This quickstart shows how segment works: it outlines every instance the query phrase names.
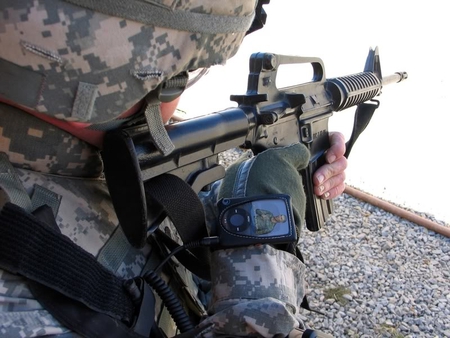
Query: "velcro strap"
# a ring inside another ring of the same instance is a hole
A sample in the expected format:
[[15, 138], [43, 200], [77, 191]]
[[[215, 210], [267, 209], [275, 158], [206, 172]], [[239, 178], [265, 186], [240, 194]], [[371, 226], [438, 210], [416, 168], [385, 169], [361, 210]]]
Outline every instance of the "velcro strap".
[[129, 323], [135, 310], [131, 300], [123, 287], [123, 281], [111, 273], [96, 261], [95, 257], [88, 253], [74, 243], [67, 237], [61, 234], [26, 212], [21, 208], [11, 203], [6, 203], [0, 214], [0, 267], [13, 273], [17, 273], [40, 283], [84, 304], [94, 310]]
[[169, 155], [175, 148], [166, 130], [161, 116], [160, 105], [160, 101], [155, 101], [147, 104], [145, 111], [145, 115], [148, 127], [149, 127], [149, 134], [155, 145], [160, 152], [165, 156]]
[[222, 34], [246, 32], [251, 25], [255, 15], [253, 11], [249, 16], [223, 15], [217, 15], [200, 13], [174, 9], [155, 1], [149, 1], [129, 0], [125, 2], [114, 0], [107, 1], [85, 0], [64, 0], [70, 3], [100, 12], [105, 14], [124, 18], [130, 20], [137, 21], [149, 25], [169, 28], [175, 30], [188, 31], [197, 33]]
[[98, 96], [98, 87], [92, 84], [83, 82], [79, 82], [76, 96], [73, 104], [72, 111], [72, 117], [79, 121], [86, 122], [90, 120], [92, 116], [94, 109], [95, 101]]
[[34, 108], [38, 104], [42, 89], [46, 79], [44, 75], [37, 71], [32, 70], [25, 67], [21, 67], [14, 63], [1, 58], [0, 59], [0, 91], [2, 98], [12, 102], [14, 102], [24, 106]]
[[6, 154], [0, 151], [0, 209], [3, 203], [10, 202], [20, 206], [27, 211], [31, 212], [33, 207], [30, 199], [26, 191], [17, 175]]

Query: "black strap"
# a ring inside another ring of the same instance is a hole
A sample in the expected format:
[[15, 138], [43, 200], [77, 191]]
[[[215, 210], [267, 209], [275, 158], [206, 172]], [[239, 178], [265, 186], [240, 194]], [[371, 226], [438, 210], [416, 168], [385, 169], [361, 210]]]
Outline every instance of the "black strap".
[[202, 203], [197, 195], [185, 181], [175, 175], [167, 174], [162, 174], [144, 183], [146, 197], [157, 201], [164, 209], [178, 230], [183, 241], [185, 243], [200, 239], [208, 236], [205, 224], [205, 215]]
[[[32, 293], [45, 309], [51, 313], [60, 323], [85, 337], [94, 338], [142, 338], [143, 336], [136, 333], [121, 322], [111, 317], [93, 310], [81, 303], [73, 300], [50, 288], [36, 282], [29, 281], [28, 285]], [[148, 318], [149, 322], [153, 318]]]
[[[148, 205], [154, 204], [155, 201], [162, 207], [175, 226], [184, 244], [199, 240], [208, 236], [205, 223], [205, 215], [202, 203], [197, 195], [185, 181], [175, 175], [167, 174], [162, 174], [144, 183], [145, 191]], [[210, 279], [210, 273], [209, 269], [210, 265], [209, 250], [205, 248], [197, 248], [192, 250], [192, 254], [188, 252], [184, 255], [176, 255], [180, 259], [185, 267], [198, 276], [205, 279]], [[171, 250], [173, 246], [169, 244]]]
[[375, 111], [379, 106], [379, 101], [371, 100], [377, 104], [362, 103], [358, 105], [355, 114], [354, 118], [354, 122], [352, 134], [349, 140], [346, 144], [346, 151], [345, 156], [347, 159], [349, 155], [354, 144], [359, 136], [365, 129], [369, 123]]
[[270, 0], [258, 0], [257, 7], [256, 5], [255, 12], [255, 17], [252, 23], [252, 24], [246, 33], [246, 35], [247, 35], [253, 32], [262, 28], [266, 23], [267, 15], [265, 11], [262, 6], [266, 4], [269, 4]]
[[0, 267], [13, 273], [17, 273], [51, 288], [68, 297], [84, 304], [91, 309], [105, 314], [125, 322], [131, 322], [134, 311], [134, 306], [130, 297], [123, 287], [123, 281], [114, 275], [97, 262], [93, 256], [74, 243], [67, 237], [59, 233], [35, 217], [12, 203], [6, 203], [0, 214]]

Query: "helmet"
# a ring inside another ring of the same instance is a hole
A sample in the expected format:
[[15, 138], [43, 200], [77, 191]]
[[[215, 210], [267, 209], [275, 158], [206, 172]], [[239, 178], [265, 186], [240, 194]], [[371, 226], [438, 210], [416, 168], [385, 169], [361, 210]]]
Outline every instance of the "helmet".
[[222, 63], [235, 54], [254, 18], [257, 1], [227, 0], [185, 0], [181, 1], [165, 0], [44, 0], [2, 0], [0, 6], [2, 14], [0, 18], [0, 100], [36, 113], [66, 121], [85, 122], [91, 125], [107, 125], [122, 115], [163, 82], [183, 72]]

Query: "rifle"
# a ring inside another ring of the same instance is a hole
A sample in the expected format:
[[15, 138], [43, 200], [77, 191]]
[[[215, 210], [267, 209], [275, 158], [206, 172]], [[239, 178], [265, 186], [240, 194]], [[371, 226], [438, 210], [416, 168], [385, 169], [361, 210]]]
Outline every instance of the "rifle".
[[[311, 155], [308, 167], [301, 172], [307, 198], [306, 225], [311, 232], [319, 230], [333, 211], [333, 201], [321, 199], [314, 194], [312, 177], [315, 170], [325, 162], [324, 154], [329, 147], [328, 122], [333, 113], [356, 106], [353, 132], [347, 144], [347, 157], [358, 136], [364, 131], [380, 102], [372, 99], [379, 95], [383, 87], [407, 79], [407, 73], [399, 72], [382, 78], [378, 48], [370, 49], [363, 72], [347, 76], [326, 79], [324, 65], [320, 58], [279, 55], [268, 53], [256, 53], [251, 56], [247, 91], [245, 95], [232, 95], [231, 100], [238, 102], [238, 107], [225, 110], [167, 125], [165, 129], [175, 148], [170, 154], [164, 155], [155, 144], [149, 134], [147, 125], [132, 126], [106, 135], [103, 153], [105, 174], [115, 209], [122, 227], [126, 228], [128, 223], [142, 222], [147, 226], [155, 226], [164, 216], [162, 211], [147, 206], [143, 185], [154, 177], [167, 173], [175, 175], [189, 184], [196, 193], [223, 177], [226, 171], [219, 163], [217, 154], [235, 148], [251, 149], [256, 155], [268, 148], [301, 142], [307, 146]], [[286, 64], [310, 64], [314, 70], [311, 82], [278, 89], [275, 84], [279, 67]]]

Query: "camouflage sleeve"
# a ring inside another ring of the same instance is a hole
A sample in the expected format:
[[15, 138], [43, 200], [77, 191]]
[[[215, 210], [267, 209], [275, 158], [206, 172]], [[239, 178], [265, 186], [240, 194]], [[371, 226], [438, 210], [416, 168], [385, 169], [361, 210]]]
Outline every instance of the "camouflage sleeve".
[[256, 214], [260, 216], [267, 216], [272, 217], [273, 215], [272, 213], [266, 210], [258, 209], [256, 209]]
[[306, 290], [305, 278], [305, 266], [298, 258], [284, 251], [278, 250], [268, 245], [256, 245], [258, 246], [242, 247], [213, 252], [211, 266], [215, 267], [211, 270], [212, 278], [212, 302], [208, 311], [213, 314], [202, 322], [203, 327], [213, 323], [213, 330], [204, 334], [205, 338], [214, 337], [219, 334], [238, 336], [272, 337], [278, 335], [285, 337], [295, 328], [302, 328], [303, 324], [297, 315]]
[[206, 219], [206, 224], [209, 234], [212, 235], [215, 233], [215, 229], [217, 225], [218, 221], [218, 216], [217, 201], [218, 193], [222, 181], [220, 180], [213, 183], [210, 190], [205, 192], [200, 192], [199, 197], [201, 200], [204, 207]]

